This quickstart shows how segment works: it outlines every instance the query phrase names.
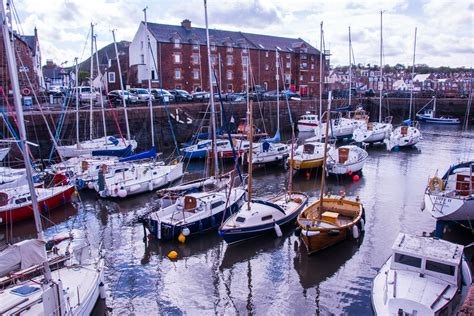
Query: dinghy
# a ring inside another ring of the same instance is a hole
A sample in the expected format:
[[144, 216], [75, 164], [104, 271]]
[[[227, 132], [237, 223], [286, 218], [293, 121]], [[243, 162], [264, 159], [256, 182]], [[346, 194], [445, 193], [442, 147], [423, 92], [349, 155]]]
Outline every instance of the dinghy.
[[378, 272], [373, 282], [372, 291], [372, 305], [376, 315], [457, 315], [462, 303], [466, 298], [469, 288], [472, 284], [472, 276], [467, 262], [463, 255], [464, 246], [435, 238], [413, 236], [408, 234], [400, 233], [392, 246], [392, 254]]
[[346, 174], [350, 174], [361, 171], [363, 167], [368, 156], [368, 153], [363, 149], [357, 146], [351, 145], [348, 145], [337, 148], [334, 147], [329, 150], [326, 165], [326, 169], [329, 174], [342, 175]]

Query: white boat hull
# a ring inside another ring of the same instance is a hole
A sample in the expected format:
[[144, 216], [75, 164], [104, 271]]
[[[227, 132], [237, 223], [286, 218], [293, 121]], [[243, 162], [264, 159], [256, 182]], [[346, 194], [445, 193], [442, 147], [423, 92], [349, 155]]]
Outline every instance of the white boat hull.
[[319, 125], [317, 123], [303, 122], [301, 122], [299, 121], [297, 126], [299, 131], [302, 132], [314, 132], [315, 128]]
[[391, 124], [382, 124], [379, 126], [377, 125], [381, 123], [374, 123], [375, 127], [371, 130], [367, 130], [367, 124], [363, 124], [356, 129], [353, 134], [353, 138], [356, 142], [361, 143], [370, 143], [383, 142], [385, 139], [390, 137], [392, 126]]
[[133, 150], [137, 148], [137, 142], [134, 140], [125, 140], [125, 144], [121, 139], [118, 144], [114, 144], [108, 140], [103, 137], [97, 139], [81, 142], [79, 147], [77, 144], [73, 145], [62, 146], [58, 146], [57, 149], [60, 155], [65, 158], [78, 157], [86, 155], [91, 155], [93, 151], [100, 150], [118, 150], [123, 149], [131, 145]]
[[392, 134], [389, 139], [384, 140], [387, 146], [387, 150], [391, 151], [393, 148], [400, 147], [398, 148], [404, 147], [408, 147], [416, 145], [422, 138], [421, 133], [417, 128], [409, 126], [406, 134], [402, 134], [400, 127], [396, 128]]
[[474, 220], [474, 198], [467, 199], [465, 198], [455, 198], [444, 196], [438, 196], [433, 194], [425, 193], [424, 199], [425, 207], [435, 219], [439, 220], [454, 221], [459, 221]]

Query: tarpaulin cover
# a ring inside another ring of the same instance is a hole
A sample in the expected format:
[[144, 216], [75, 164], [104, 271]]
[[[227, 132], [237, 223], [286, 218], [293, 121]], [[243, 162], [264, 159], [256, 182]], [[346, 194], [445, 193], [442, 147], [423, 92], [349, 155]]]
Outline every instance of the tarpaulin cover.
[[40, 264], [47, 260], [45, 248], [45, 242], [37, 239], [32, 239], [19, 242], [13, 245], [9, 245], [6, 249], [0, 252], [0, 277], [16, 270], [23, 270], [35, 265]]

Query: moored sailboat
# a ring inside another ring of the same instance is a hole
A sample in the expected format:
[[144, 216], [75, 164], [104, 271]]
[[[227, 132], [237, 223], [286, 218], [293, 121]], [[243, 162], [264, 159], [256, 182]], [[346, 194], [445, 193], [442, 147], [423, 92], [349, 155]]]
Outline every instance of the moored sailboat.
[[[297, 221], [300, 231], [300, 236], [306, 247], [308, 254], [314, 253], [331, 246], [346, 239], [351, 235], [355, 238], [359, 237], [360, 232], [364, 227], [364, 211], [362, 203], [358, 199], [352, 200], [347, 198], [343, 195], [334, 197], [328, 196], [324, 197], [324, 184], [325, 176], [322, 172], [321, 183], [320, 198], [302, 211], [297, 217]], [[329, 114], [331, 103], [331, 93], [329, 93], [327, 117], [329, 121]], [[323, 168], [326, 168], [327, 157], [326, 152], [328, 147], [325, 147], [325, 152], [323, 164]], [[325, 145], [329, 142], [326, 138]], [[326, 130], [330, 127], [326, 125]]]

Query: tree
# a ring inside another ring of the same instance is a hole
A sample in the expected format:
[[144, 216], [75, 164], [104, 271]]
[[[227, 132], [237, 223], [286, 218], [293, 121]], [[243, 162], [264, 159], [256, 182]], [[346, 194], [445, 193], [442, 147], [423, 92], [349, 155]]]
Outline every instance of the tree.
[[79, 71], [79, 75], [78, 73], [79, 79], [79, 84], [81, 84], [81, 83], [89, 80], [90, 78], [90, 73], [86, 71]]

